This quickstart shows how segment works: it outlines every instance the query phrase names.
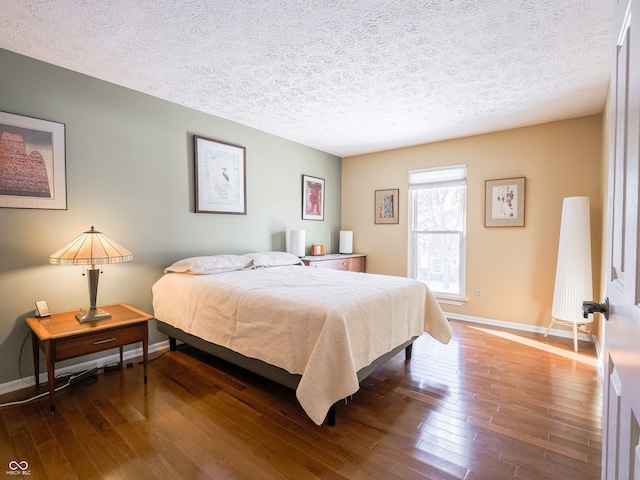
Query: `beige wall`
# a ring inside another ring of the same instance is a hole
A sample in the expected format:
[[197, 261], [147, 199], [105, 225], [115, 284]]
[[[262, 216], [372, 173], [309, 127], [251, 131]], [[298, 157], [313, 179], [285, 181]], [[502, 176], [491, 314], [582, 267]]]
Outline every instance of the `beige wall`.
[[[468, 169], [466, 302], [463, 306], [442, 305], [447, 312], [493, 320], [513, 322], [546, 328], [550, 319], [563, 197], [585, 195], [590, 197], [595, 291], [599, 289], [602, 209], [601, 183], [600, 179], [602, 148], [602, 115], [587, 117], [359, 156], [342, 159], [342, 229], [354, 230], [354, 252], [367, 254], [367, 272], [407, 276], [408, 228], [407, 222], [408, 170], [466, 163]], [[526, 176], [525, 228], [484, 228], [484, 180]], [[400, 188], [400, 221], [398, 225], [374, 225], [374, 190]], [[477, 287], [483, 290], [483, 299], [475, 299], [473, 293]]]

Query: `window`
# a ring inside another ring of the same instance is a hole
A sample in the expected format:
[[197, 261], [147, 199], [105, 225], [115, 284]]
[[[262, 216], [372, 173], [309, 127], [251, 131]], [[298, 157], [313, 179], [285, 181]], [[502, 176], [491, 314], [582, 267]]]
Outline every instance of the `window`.
[[436, 296], [462, 300], [465, 296], [465, 246], [466, 190], [466, 164], [448, 167], [410, 171], [409, 176], [410, 241], [409, 268], [411, 277], [425, 282]]

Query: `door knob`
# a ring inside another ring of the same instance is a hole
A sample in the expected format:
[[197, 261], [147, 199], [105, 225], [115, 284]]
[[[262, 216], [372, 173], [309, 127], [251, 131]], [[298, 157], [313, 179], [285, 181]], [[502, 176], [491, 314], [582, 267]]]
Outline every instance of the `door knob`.
[[599, 303], [592, 301], [583, 301], [582, 306], [583, 314], [584, 318], [588, 318], [588, 314], [599, 313], [603, 314], [606, 320], [610, 319], [609, 318], [609, 299], [606, 297], [603, 303]]

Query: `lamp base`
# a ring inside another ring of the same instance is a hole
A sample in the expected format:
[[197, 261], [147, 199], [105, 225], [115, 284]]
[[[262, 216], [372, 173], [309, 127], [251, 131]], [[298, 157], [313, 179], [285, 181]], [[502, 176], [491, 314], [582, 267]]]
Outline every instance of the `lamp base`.
[[91, 309], [81, 311], [74, 316], [80, 323], [95, 321], [103, 319], [111, 318], [112, 316], [111, 314], [98, 308], [89, 308]]

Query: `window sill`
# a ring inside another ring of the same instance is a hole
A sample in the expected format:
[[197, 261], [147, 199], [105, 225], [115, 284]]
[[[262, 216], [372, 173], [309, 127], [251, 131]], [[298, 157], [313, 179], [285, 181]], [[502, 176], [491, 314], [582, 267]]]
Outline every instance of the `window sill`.
[[438, 303], [452, 305], [464, 305], [468, 300], [465, 298], [457, 298], [443, 297], [435, 295], [436, 299]]

